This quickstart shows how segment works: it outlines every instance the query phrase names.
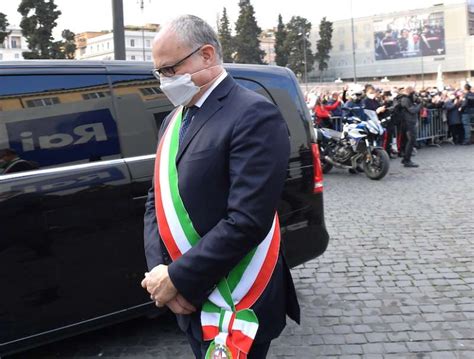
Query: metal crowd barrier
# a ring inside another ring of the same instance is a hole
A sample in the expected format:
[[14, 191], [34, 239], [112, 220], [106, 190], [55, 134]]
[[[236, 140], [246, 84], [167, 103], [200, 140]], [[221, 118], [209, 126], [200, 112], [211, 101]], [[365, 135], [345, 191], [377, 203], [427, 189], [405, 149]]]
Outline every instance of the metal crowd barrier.
[[[419, 123], [417, 127], [417, 141], [426, 141], [431, 140], [433, 144], [438, 143], [443, 139], [447, 139], [448, 135], [448, 127], [445, 116], [443, 116], [443, 109], [433, 109], [427, 110], [428, 116], [425, 118], [420, 118]], [[342, 131], [343, 125], [343, 121], [342, 117], [337, 117], [335, 116], [330, 118], [333, 125], [333, 129], [337, 131]]]
[[331, 121], [333, 124], [333, 126], [334, 130], [339, 131], [341, 132], [343, 128], [343, 124], [342, 117], [334, 116], [332, 118], [331, 116]]
[[443, 114], [443, 110], [439, 109], [432, 109], [427, 111], [429, 115], [425, 118], [420, 118], [419, 124], [417, 130], [417, 141], [424, 141], [431, 140], [432, 144], [438, 143], [443, 139], [447, 139], [448, 135], [448, 126], [446, 120], [446, 118]]

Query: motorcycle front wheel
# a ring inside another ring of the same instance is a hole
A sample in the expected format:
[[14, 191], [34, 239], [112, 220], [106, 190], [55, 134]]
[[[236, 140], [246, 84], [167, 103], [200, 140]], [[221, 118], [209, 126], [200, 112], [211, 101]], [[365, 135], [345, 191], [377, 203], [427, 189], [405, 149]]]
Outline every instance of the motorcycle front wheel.
[[378, 148], [372, 150], [372, 160], [366, 159], [363, 163], [363, 168], [366, 176], [372, 180], [379, 180], [383, 178], [388, 172], [390, 164], [390, 160], [389, 156], [385, 150]]
[[330, 172], [333, 167], [333, 165], [325, 160], [324, 158], [321, 162], [322, 170], [323, 174], [326, 174]]

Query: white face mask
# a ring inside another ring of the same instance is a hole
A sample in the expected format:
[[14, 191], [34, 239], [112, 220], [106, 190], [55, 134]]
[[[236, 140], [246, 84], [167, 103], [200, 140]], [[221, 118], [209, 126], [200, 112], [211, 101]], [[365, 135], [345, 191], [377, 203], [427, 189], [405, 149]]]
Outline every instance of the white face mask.
[[372, 94], [369, 94], [366, 96], [370, 99], [374, 99], [375, 98], [375, 94], [371, 93]]
[[188, 74], [176, 75], [169, 77], [160, 76], [160, 87], [164, 94], [165, 94], [175, 107], [181, 105], [186, 106], [196, 94], [200, 91], [200, 87], [196, 86], [191, 78], [191, 74], [187, 73]]
[[[202, 88], [214, 80], [215, 78], [205, 84], [201, 86], [197, 86], [192, 80], [192, 75], [193, 75], [220, 65], [216, 65], [211, 67], [197, 71], [192, 74], [187, 73], [185, 74], [178, 74], [171, 77], [160, 76], [160, 87], [164, 94], [165, 94], [175, 107], [180, 105], [187, 106], [192, 99], [200, 90]], [[217, 78], [220, 74], [215, 77]]]

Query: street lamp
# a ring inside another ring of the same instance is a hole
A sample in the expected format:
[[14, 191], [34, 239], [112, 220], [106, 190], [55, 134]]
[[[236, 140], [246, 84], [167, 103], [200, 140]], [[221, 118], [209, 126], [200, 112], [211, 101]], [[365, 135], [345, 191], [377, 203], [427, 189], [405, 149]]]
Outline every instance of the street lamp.
[[113, 27], [114, 51], [114, 60], [126, 60], [125, 45], [124, 22], [123, 9], [123, 0], [112, 0]]
[[350, 4], [351, 22], [352, 44], [353, 65], [353, 79], [354, 83], [357, 83], [356, 64], [355, 44], [354, 27], [353, 7], [353, 2], [354, 1], [350, 0]]
[[302, 36], [303, 45], [304, 65], [304, 78], [306, 90], [306, 92], [308, 91], [308, 87], [307, 68], [307, 60], [306, 41], [306, 37], [309, 36], [309, 33], [304, 32], [304, 28], [300, 28], [300, 33], [297, 34], [300, 36]]
[[[145, 45], [144, 24], [142, 24], [142, 52], [143, 60], [144, 62], [146, 58], [145, 55]], [[142, 14], [142, 18], [143, 20], [144, 6], [144, 0], [137, 0], [137, 4], [138, 2], [140, 3], [140, 7]], [[149, 4], [151, 1], [152, 0], [149, 0]]]

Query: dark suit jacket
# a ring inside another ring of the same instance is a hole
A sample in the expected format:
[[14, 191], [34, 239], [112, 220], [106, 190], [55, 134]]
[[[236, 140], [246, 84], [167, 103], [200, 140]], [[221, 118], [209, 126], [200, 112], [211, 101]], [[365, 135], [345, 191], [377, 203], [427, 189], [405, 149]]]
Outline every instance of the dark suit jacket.
[[[201, 240], [173, 264], [159, 236], [155, 211], [153, 187], [149, 190], [144, 221], [144, 234], [146, 258], [149, 270], [159, 264], [169, 264], [169, 275], [177, 290], [190, 302], [199, 308], [205, 301], [220, 279], [227, 275], [230, 271], [248, 252], [262, 241], [270, 228], [286, 177], [290, 147], [287, 126], [277, 107], [262, 96], [239, 86], [229, 74], [213, 91], [193, 118], [177, 156], [179, 186], [181, 197]], [[286, 325], [286, 314], [299, 322], [299, 309], [293, 282], [284, 258], [280, 255], [274, 273], [265, 291], [253, 307], [260, 324], [255, 342], [267, 341], [277, 337]], [[191, 315], [185, 316], [177, 315], [181, 330], [190, 332], [197, 340], [202, 340], [199, 311]], [[164, 121], [159, 133], [159, 140], [173, 114], [172, 112]]]

